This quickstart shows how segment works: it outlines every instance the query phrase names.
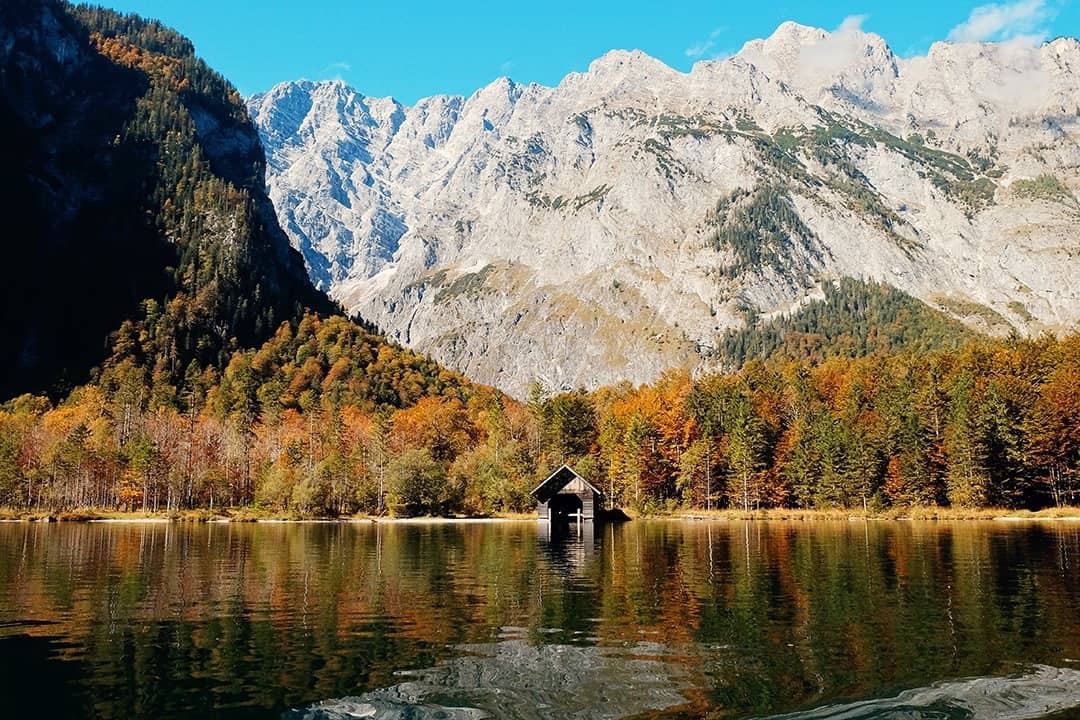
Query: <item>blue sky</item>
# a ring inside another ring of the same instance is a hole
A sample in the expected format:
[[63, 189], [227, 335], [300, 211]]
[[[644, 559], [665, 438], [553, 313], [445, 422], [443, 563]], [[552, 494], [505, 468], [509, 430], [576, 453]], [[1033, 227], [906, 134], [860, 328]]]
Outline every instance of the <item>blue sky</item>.
[[613, 48], [640, 49], [678, 69], [687, 71], [695, 61], [733, 53], [748, 39], [767, 36], [785, 19], [831, 29], [845, 22], [861, 22], [863, 29], [881, 34], [899, 55], [924, 53], [932, 42], [948, 38], [973, 40], [1021, 37], [1035, 40], [1062, 35], [1080, 35], [1080, 13], [1074, 0], [1021, 0], [992, 4], [946, 0], [909, 0], [905, 2], [738, 2], [677, 1], [671, 4], [628, 0], [551, 0], [532, 2], [333, 0], [262, 0], [101, 0], [107, 7], [161, 19], [194, 40], [198, 53], [248, 95], [284, 80], [342, 78], [369, 96], [393, 96], [406, 103], [434, 93], [468, 94], [499, 76], [553, 85], [569, 72], [586, 70], [590, 61]]

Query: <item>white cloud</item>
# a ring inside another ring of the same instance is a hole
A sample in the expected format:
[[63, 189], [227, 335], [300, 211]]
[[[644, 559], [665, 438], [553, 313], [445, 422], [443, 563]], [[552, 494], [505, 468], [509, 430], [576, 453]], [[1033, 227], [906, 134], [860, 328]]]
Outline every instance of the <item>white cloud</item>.
[[344, 61], [332, 61], [319, 71], [319, 76], [325, 79], [342, 80], [342, 74], [351, 70], [351, 64]]
[[839, 26], [819, 42], [802, 47], [799, 56], [799, 70], [816, 75], [833, 75], [842, 71], [850, 65], [853, 57], [865, 52], [865, 41], [862, 35], [862, 25], [867, 15], [853, 15], [845, 18]]
[[1052, 76], [1041, 66], [1038, 54], [1031, 51], [1032, 42], [1030, 38], [1018, 36], [1010, 40], [997, 43], [993, 48], [1002, 69], [995, 82], [982, 83], [981, 89], [984, 94], [993, 101], [1011, 109], [1013, 113], [1034, 112], [1046, 105], [1053, 86]]
[[1032, 44], [1040, 42], [1047, 34], [1045, 24], [1055, 14], [1046, 5], [1046, 0], [1020, 0], [1012, 3], [990, 4], [977, 7], [972, 11], [967, 20], [951, 30], [948, 36], [949, 40], [961, 42], [976, 42], [1009, 40]]
[[863, 13], [858, 15], [852, 15], [845, 17], [839, 26], [833, 31], [833, 35], [844, 35], [862, 31], [862, 26], [868, 16]]
[[699, 59], [707, 57], [714, 59], [720, 55], [725, 54], [716, 52], [717, 41], [727, 28], [723, 27], [718, 27], [711, 31], [707, 38], [693, 44], [684, 51], [687, 57], [693, 59]]
[[509, 75], [514, 66], [514, 62], [511, 60], [505, 60], [500, 66], [500, 71], [501, 75], [505, 76]]

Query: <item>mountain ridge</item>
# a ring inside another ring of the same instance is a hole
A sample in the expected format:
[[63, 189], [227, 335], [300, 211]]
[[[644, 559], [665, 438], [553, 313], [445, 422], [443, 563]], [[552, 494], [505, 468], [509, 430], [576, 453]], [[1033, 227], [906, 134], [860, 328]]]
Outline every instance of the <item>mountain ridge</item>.
[[[1060, 39], [1038, 46], [936, 43], [923, 58], [901, 59], [876, 35], [846, 26], [833, 33], [785, 22], [770, 38], [749, 42], [731, 59], [700, 62], [684, 74], [638, 51], [611, 51], [552, 88], [500, 78], [467, 97], [439, 95], [405, 106], [391, 99], [368, 99], [342, 82], [283, 84], [247, 101], [268, 151], [268, 189], [284, 226], [319, 286], [405, 343], [471, 376], [521, 395], [533, 378], [557, 388], [652, 379], [669, 366], [702, 367], [720, 335], [743, 324], [747, 309], [764, 316], [797, 307], [824, 282], [845, 276], [885, 282], [986, 332], [1068, 330], [1080, 320], [1075, 222], [1080, 108], [1066, 106], [1080, 89], [1080, 43]], [[309, 104], [297, 131], [285, 131], [279, 115], [290, 92]], [[1021, 189], [1043, 177], [1061, 192], [1037, 197]], [[777, 212], [792, 222], [769, 228]], [[716, 214], [727, 203], [731, 217]]]

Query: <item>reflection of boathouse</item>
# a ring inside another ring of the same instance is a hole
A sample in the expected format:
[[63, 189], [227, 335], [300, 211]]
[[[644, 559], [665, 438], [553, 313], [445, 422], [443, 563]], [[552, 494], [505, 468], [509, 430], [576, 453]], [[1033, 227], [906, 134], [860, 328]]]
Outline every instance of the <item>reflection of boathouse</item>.
[[542, 520], [592, 520], [601, 512], [603, 495], [599, 490], [567, 465], [563, 465], [530, 493], [537, 501], [538, 518]]

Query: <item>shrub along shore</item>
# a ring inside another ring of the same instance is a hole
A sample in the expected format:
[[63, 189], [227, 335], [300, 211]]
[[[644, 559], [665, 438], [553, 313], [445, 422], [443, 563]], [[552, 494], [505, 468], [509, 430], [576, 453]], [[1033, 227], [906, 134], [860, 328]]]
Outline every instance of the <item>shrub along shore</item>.
[[[710, 510], [687, 510], [651, 513], [629, 513], [631, 520], [671, 520], [701, 522], [829, 522], [862, 520], [885, 521], [1080, 521], [1080, 507], [1056, 507], [1036, 511], [1001, 508], [958, 508], [938, 506], [917, 506], [902, 508], [892, 508], [878, 512], [839, 508], [824, 510], [819, 509], [773, 508], [750, 511], [734, 509]], [[459, 516], [378, 516], [363, 514], [344, 516], [323, 516], [273, 512], [248, 507], [227, 509], [219, 512], [202, 509], [167, 513], [85, 508], [55, 512], [33, 511], [0, 507], [0, 522], [230, 522], [239, 523], [262, 522], [291, 522], [300, 523], [323, 522], [382, 522], [387, 523], [513, 521], [528, 521], [537, 519], [534, 512], [502, 512], [489, 515]]]

